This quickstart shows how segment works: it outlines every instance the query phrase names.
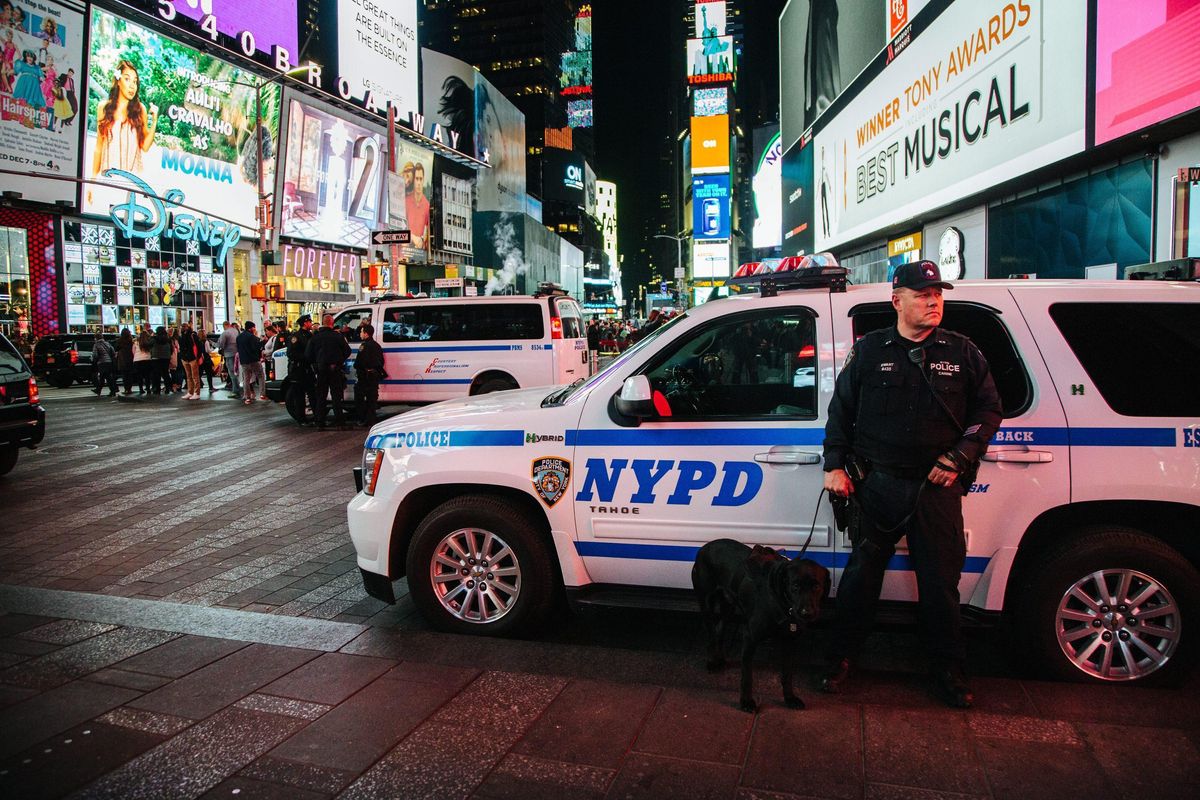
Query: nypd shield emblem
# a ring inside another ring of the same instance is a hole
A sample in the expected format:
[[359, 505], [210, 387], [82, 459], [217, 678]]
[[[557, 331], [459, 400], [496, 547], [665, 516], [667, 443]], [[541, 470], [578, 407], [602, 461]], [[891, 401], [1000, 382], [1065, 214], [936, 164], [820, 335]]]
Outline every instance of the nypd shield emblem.
[[545, 457], [536, 459], [532, 463], [532, 479], [535, 490], [548, 507], [552, 507], [559, 501], [566, 491], [570, 476], [571, 466], [570, 461], [556, 457]]

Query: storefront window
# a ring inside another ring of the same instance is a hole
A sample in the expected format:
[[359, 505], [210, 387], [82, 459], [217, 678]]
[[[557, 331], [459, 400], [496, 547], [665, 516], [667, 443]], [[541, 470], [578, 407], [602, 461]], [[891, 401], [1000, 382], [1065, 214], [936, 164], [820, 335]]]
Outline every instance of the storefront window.
[[198, 241], [153, 237], [131, 241], [111, 224], [63, 220], [65, 282], [67, 297], [67, 322], [69, 332], [100, 331], [113, 332], [147, 323], [154, 327], [170, 327], [186, 322], [211, 332], [225, 316], [225, 268], [216, 262], [216, 250]]
[[1152, 162], [1148, 159], [1138, 159], [990, 208], [988, 214], [988, 278], [1004, 278], [1014, 274], [1036, 274], [1038, 278], [1085, 278], [1087, 267], [1115, 264], [1120, 275], [1126, 266], [1147, 263], [1150, 259], [1152, 193]]
[[18, 333], [24, 333], [28, 325], [30, 306], [29, 284], [30, 280], [27, 233], [24, 228], [0, 227], [0, 329], [8, 338], [15, 338]]

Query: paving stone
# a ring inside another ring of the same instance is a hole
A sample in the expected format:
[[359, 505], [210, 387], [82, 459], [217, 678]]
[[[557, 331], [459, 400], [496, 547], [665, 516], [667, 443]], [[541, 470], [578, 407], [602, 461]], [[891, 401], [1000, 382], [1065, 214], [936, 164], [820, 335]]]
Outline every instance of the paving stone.
[[144, 692], [148, 692], [158, 688], [170, 682], [170, 678], [113, 668], [106, 668], [85, 676], [85, 680], [133, 689]]
[[957, 793], [945, 792], [919, 788], [886, 784], [867, 784], [865, 795], [866, 800], [989, 800], [989, 795], [965, 795]]
[[660, 757], [639, 753], [631, 753], [613, 780], [608, 796], [625, 800], [657, 800], [670, 797], [686, 797], [692, 800], [725, 799], [735, 797], [740, 768], [731, 765]]
[[32, 688], [12, 686], [0, 684], [0, 709], [9, 706], [26, 699], [38, 693], [38, 690]]
[[201, 720], [317, 656], [317, 652], [255, 644], [244, 648], [189, 674], [134, 701], [131, 705], [137, 708], [174, 714]]
[[571, 682], [554, 700], [515, 747], [513, 752], [557, 761], [616, 769], [632, 745], [660, 693], [659, 687], [625, 685], [585, 680]]
[[63, 619], [18, 633], [17, 638], [27, 639], [35, 641], [61, 645], [69, 645], [115, 629], [117, 625], [105, 624], [69, 619]]
[[60, 797], [120, 766], [161, 742], [164, 736], [96, 721], [91, 721], [74, 727], [0, 764], [0, 796], [23, 800]]
[[0, 614], [0, 637], [7, 637], [54, 622], [52, 618], [36, 615], [13, 613]]
[[302, 720], [230, 707], [197, 724], [106, 775], [84, 789], [83, 794], [90, 798], [120, 798], [124, 800], [136, 800], [140, 798], [190, 798], [199, 797], [235, 773], [302, 725]]
[[457, 688], [379, 678], [272, 751], [270, 755], [275, 758], [358, 773], [366, 769], [455, 694]]
[[602, 798], [615, 774], [615, 770], [598, 768], [580, 764], [527, 756], [510, 753], [495, 768], [475, 791], [473, 796], [501, 799], [524, 800], [571, 798]]
[[132, 628], [115, 628], [0, 672], [0, 682], [42, 689], [51, 688], [103, 668], [175, 638], [176, 634]]
[[993, 738], [976, 739], [976, 753], [985, 770], [994, 800], [1029, 800], [1033, 798], [1094, 797], [1118, 797], [1094, 757], [1085, 749], [1076, 746]]
[[1042, 742], [1055, 744], [1082, 745], [1074, 724], [1061, 720], [1047, 720], [1023, 716], [971, 713], [969, 717], [969, 727], [972, 734], [977, 737], [985, 737], [1011, 739], [1019, 741]]
[[637, 738], [634, 749], [644, 753], [703, 761], [740, 764], [744, 761], [755, 717], [740, 710], [736, 705], [736, 695], [721, 693], [667, 689], [662, 694]]
[[201, 636], [181, 636], [179, 638], [121, 662], [120, 668], [155, 675], [162, 675], [168, 678], [179, 678], [245, 647], [246, 643]]
[[857, 799], [863, 795], [864, 765], [862, 743], [862, 711], [859, 707], [836, 704], [819, 704], [813, 700], [805, 710], [771, 707], [759, 713], [744, 768], [742, 784], [747, 787], [772, 791], [795, 792], [800, 787], [815, 797]]
[[333, 705], [339, 703], [393, 667], [396, 663], [390, 660], [336, 653], [326, 653], [262, 688], [263, 693]]
[[5, 758], [31, 745], [53, 736], [137, 697], [138, 692], [119, 687], [76, 681], [39, 694], [0, 710], [0, 730], [5, 732], [0, 738], [0, 759]]
[[558, 677], [498, 672], [485, 672], [436, 714], [432, 721], [458, 725], [463, 719], [470, 719], [473, 725], [490, 731], [491, 735], [523, 733], [529, 725], [563, 689], [567, 681]]
[[255, 693], [244, 698], [236, 703], [236, 707], [310, 720], [315, 720], [333, 707], [329, 705], [309, 702], [259, 693]]
[[394, 667], [385, 674], [387, 678], [452, 687], [457, 691], [480, 675], [481, 670], [465, 667], [460, 667], [415, 661], [404, 661]]
[[39, 656], [60, 649], [61, 645], [10, 637], [0, 639], [0, 651], [30, 657]]
[[225, 780], [202, 796], [202, 800], [225, 800], [229, 798], [264, 800], [320, 800], [333, 796], [328, 794], [301, 789], [294, 786], [284, 786], [244, 777], [236, 776]]
[[1081, 723], [1078, 727], [1087, 746], [1107, 777], [1113, 795], [1125, 797], [1192, 798], [1200, 791], [1200, 749], [1184, 731], [1128, 726], [1117, 726]]
[[163, 736], [173, 736], [194, 724], [194, 720], [175, 716], [125, 707], [121, 707], [108, 712], [96, 719], [107, 724], [157, 734]]
[[265, 755], [257, 759], [237, 774], [256, 780], [303, 789], [323, 794], [335, 794], [348, 785], [358, 774], [353, 772], [284, 760]]
[[864, 708], [865, 762], [866, 781], [894, 784], [967, 794], [986, 794], [987, 788], [982, 769], [976, 761], [970, 745], [967, 720], [964, 714], [947, 711], [930, 711], [918, 709], [892, 709], [869, 706]]

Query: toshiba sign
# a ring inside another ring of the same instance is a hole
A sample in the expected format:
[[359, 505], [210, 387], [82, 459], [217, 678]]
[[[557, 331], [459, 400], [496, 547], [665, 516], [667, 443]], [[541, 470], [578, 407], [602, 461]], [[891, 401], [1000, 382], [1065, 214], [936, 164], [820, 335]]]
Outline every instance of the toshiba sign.
[[730, 160], [729, 115], [715, 115], [691, 118], [691, 167], [693, 172], [725, 172], [729, 170]]

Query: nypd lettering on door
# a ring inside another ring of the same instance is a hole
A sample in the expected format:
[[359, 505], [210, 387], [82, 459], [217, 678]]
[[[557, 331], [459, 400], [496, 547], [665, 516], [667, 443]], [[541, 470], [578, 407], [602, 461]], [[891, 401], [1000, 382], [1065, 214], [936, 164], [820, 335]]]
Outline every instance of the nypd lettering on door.
[[[744, 506], [757, 496], [763, 484], [763, 471], [756, 462], [728, 461], [720, 463], [699, 460], [643, 459], [595, 459], [587, 459], [575, 501], [584, 503], [655, 504], [664, 498], [667, 505], [705, 504], [720, 507]], [[618, 497], [618, 489], [623, 475], [633, 475], [635, 490], [622, 492]]]

